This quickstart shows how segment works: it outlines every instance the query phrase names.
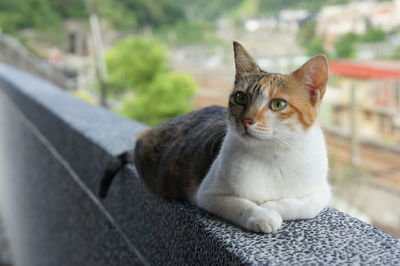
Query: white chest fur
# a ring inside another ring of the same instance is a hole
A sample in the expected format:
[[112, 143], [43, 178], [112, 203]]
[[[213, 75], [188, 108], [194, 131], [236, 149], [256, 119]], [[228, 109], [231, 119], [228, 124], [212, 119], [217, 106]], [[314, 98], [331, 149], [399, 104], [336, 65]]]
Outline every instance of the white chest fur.
[[327, 187], [327, 157], [324, 139], [319, 126], [315, 126], [302, 136], [298, 144], [286, 150], [270, 150], [266, 147], [261, 145], [252, 146], [248, 146], [242, 141], [235, 139], [238, 137], [228, 133], [221, 149], [221, 152], [212, 166], [208, 174], [199, 188], [197, 197], [208, 193], [229, 194], [248, 199], [258, 204], [272, 200], [278, 200], [284, 198], [297, 198], [306, 196], [316, 191]]

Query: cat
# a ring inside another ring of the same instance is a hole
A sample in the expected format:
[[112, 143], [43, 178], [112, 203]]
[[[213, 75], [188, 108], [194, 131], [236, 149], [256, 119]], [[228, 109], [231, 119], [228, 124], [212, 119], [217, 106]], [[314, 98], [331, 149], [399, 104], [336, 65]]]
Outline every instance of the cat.
[[[316, 55], [291, 74], [279, 74], [266, 72], [260, 68], [239, 42], [233, 42], [236, 73], [233, 90], [229, 98], [228, 108], [212, 106], [167, 121], [150, 130], [146, 130], [138, 139], [134, 151], [117, 166], [121, 168], [124, 163], [133, 161], [141, 178], [150, 190], [160, 196], [188, 201], [197, 206], [251, 231], [263, 233], [275, 233], [281, 227], [284, 220], [310, 219], [318, 215], [330, 200], [330, 188], [327, 180], [328, 164], [326, 147], [323, 134], [316, 120], [320, 104], [325, 92], [328, 78], [328, 64], [324, 55]], [[111, 174], [117, 173], [115, 168]]]

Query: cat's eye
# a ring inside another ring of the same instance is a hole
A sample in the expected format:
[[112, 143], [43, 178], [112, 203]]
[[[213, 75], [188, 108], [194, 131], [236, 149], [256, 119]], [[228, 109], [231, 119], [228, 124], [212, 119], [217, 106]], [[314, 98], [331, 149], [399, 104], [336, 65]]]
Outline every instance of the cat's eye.
[[248, 102], [248, 97], [245, 93], [241, 92], [237, 92], [234, 97], [235, 102], [240, 105], [246, 105]]
[[284, 109], [287, 105], [287, 102], [283, 100], [279, 99], [275, 99], [277, 100], [272, 100], [270, 104], [270, 109], [274, 111], [280, 111]]

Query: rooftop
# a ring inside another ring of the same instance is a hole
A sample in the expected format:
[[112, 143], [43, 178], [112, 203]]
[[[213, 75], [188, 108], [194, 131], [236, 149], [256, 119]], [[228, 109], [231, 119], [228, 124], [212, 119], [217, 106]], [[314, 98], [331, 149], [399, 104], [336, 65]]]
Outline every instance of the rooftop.
[[400, 61], [390, 61], [378, 60], [360, 61], [339, 60], [335, 61], [330, 61], [330, 69], [333, 74], [345, 77], [363, 79], [368, 79], [391, 80], [400, 80]]

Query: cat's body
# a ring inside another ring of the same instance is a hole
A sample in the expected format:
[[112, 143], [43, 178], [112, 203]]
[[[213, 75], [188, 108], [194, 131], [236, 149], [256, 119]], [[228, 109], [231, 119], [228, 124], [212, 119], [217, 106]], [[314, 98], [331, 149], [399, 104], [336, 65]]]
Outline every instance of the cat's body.
[[201, 182], [207, 174], [212, 163], [220, 150], [221, 144], [226, 133], [226, 122], [227, 112], [226, 108], [217, 106], [211, 106], [167, 121], [159, 125], [152, 130], [145, 132], [138, 140], [136, 144], [134, 156], [134, 162], [148, 188], [158, 195], [184, 200], [192, 201], [194, 195]]
[[229, 108], [217, 107], [209, 107], [166, 122], [143, 134], [138, 140], [135, 148], [134, 161], [140, 175], [147, 186], [158, 195], [185, 200], [252, 231], [270, 233], [278, 230], [283, 220], [306, 219], [315, 217], [328, 203], [330, 196], [327, 174], [328, 166], [326, 149], [322, 131], [316, 122], [319, 106], [325, 91], [328, 72], [325, 56], [317, 56], [311, 59], [299, 69], [288, 75], [268, 73], [261, 70], [240, 44], [234, 42], [236, 72], [234, 89], [229, 99]]
[[[303, 142], [284, 151], [278, 151], [261, 145], [257, 147], [249, 145], [229, 131], [223, 142], [221, 150], [208, 173], [196, 193], [196, 204], [200, 207], [208, 210], [251, 230], [259, 232], [274, 232], [280, 227], [282, 220], [308, 219], [317, 215], [327, 204], [330, 197], [330, 193], [326, 178], [327, 168], [327, 159], [324, 140], [320, 128], [316, 125], [303, 136]], [[261, 215], [268, 221], [272, 215], [277, 217], [263, 226], [264, 221], [249, 221], [260, 206], [274, 210]], [[280, 218], [273, 212], [278, 211]]]

